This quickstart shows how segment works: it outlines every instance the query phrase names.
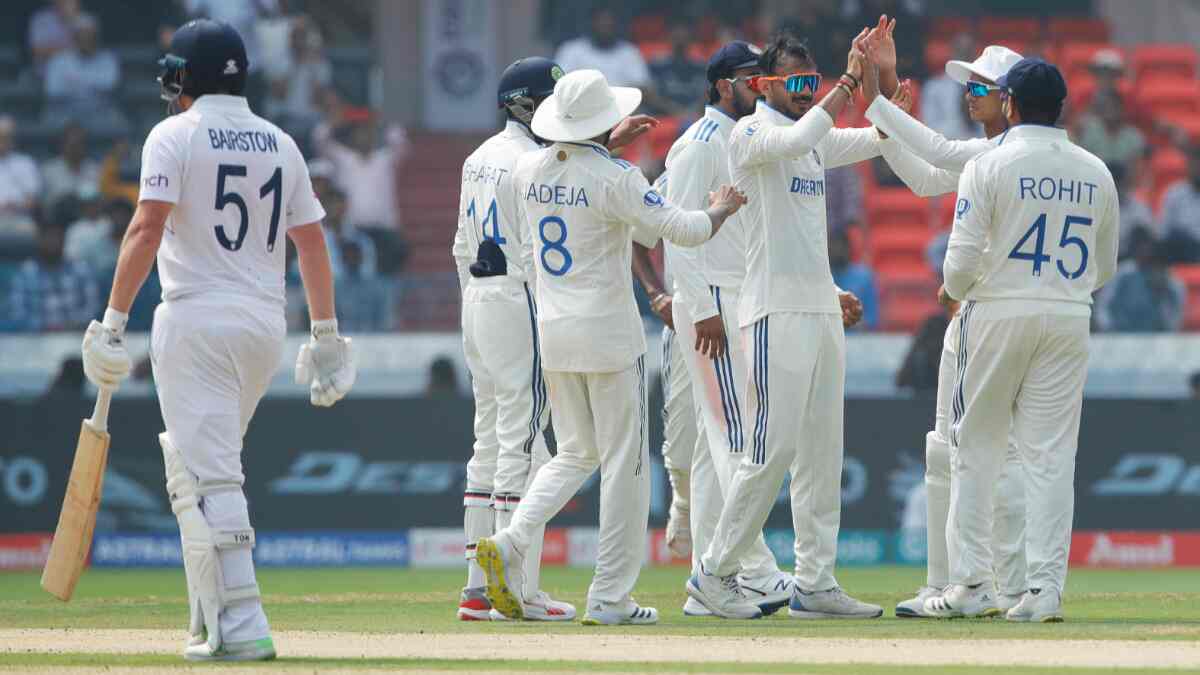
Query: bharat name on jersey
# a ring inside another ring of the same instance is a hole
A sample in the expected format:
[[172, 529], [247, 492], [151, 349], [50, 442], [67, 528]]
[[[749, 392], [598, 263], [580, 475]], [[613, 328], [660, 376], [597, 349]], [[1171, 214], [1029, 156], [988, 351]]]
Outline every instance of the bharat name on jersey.
[[451, 252], [461, 270], [474, 261], [481, 243], [489, 239], [501, 247], [507, 262], [507, 275], [519, 280], [532, 280], [531, 258], [532, 252], [529, 225], [518, 217], [518, 197], [512, 188], [512, 173], [518, 158], [525, 153], [540, 147], [527, 130], [517, 122], [509, 120], [503, 130], [486, 140], [465, 160], [463, 166], [457, 228]]
[[825, 192], [825, 170], [868, 159], [879, 154], [879, 138], [874, 129], [833, 129], [833, 119], [818, 105], [796, 122], [759, 100], [755, 113], [739, 120], [729, 139], [730, 170], [733, 183], [749, 200], [740, 213], [746, 241], [746, 275], [741, 298], [739, 322], [744, 327], [773, 312], [842, 313], [828, 258]]
[[1059, 303], [1055, 311], [1088, 316], [1093, 292], [1111, 277], [1116, 268], [1119, 215], [1117, 193], [1111, 173], [1100, 159], [1069, 141], [1065, 130], [1035, 125], [1020, 125], [1007, 132], [997, 147], [969, 162], [961, 180], [945, 270], [948, 293], [959, 299], [1045, 301]]
[[307, 165], [293, 139], [275, 125], [251, 112], [245, 98], [226, 95], [203, 95], [186, 111], [163, 120], [149, 133], [143, 150], [139, 199], [174, 203], [156, 260], [165, 301], [200, 294], [215, 293], [259, 299], [282, 307], [285, 302], [285, 237], [289, 228], [320, 221], [326, 215], [313, 191]]
[[512, 191], [520, 206], [520, 217], [528, 225], [533, 247], [533, 268], [536, 272], [537, 321], [543, 366], [546, 370], [576, 372], [615, 372], [627, 369], [646, 351], [644, 328], [634, 300], [631, 269], [633, 234], [672, 239], [694, 246], [710, 238], [711, 222], [704, 211], [683, 211], [650, 186], [640, 169], [611, 156], [606, 148], [592, 142], [559, 143], [520, 155], [512, 174]]

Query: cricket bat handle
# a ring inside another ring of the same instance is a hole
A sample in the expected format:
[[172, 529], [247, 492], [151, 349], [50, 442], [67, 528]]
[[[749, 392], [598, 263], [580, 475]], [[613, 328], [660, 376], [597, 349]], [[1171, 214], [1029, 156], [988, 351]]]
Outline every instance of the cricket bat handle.
[[101, 388], [97, 397], [92, 417], [88, 421], [89, 425], [98, 432], [107, 432], [107, 422], [111, 400], [114, 391], [113, 389]]

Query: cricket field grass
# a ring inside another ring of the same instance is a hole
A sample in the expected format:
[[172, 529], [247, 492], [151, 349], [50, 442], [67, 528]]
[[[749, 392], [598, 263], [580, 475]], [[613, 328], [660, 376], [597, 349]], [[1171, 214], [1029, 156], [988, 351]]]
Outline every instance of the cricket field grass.
[[[1014, 624], [998, 619], [923, 620], [894, 618], [892, 608], [921, 584], [924, 570], [910, 567], [842, 568], [838, 579], [853, 596], [885, 606], [883, 619], [848, 621], [804, 621], [787, 618], [786, 610], [757, 622], [683, 617], [685, 568], [644, 568], [635, 594], [639, 603], [660, 609], [660, 624], [652, 627], [585, 627], [576, 622], [566, 624], [458, 622], [454, 617], [463, 571], [364, 568], [259, 570], [259, 579], [280, 659], [267, 664], [217, 664], [219, 671], [362, 671], [641, 672], [982, 673], [1200, 671], [1200, 569], [1072, 570], [1065, 606], [1065, 624]], [[183, 572], [172, 570], [89, 570], [69, 604], [60, 603], [40, 589], [38, 573], [0, 573], [0, 670], [28, 672], [146, 672], [215, 667], [211, 664], [192, 666], [181, 660], [187, 617]], [[542, 588], [582, 609], [591, 570], [552, 567], [544, 572]]]

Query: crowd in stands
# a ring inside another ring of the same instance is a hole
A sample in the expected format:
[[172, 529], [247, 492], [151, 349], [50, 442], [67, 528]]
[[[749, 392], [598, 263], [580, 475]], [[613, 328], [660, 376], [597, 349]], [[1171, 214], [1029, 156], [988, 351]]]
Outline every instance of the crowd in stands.
[[[333, 260], [341, 325], [347, 332], [393, 329], [398, 282], [407, 252], [395, 191], [396, 172], [408, 153], [408, 138], [400, 127], [384, 128], [371, 108], [350, 103], [334, 83], [334, 70], [317, 21], [285, 0], [177, 0], [168, 4], [157, 33], [128, 35], [124, 51], [138, 58], [122, 60], [103, 40], [104, 17], [112, 8], [96, 1], [50, 0], [31, 11], [26, 38], [27, 57], [12, 83], [0, 82], [0, 92], [19, 91], [35, 82], [36, 114], [0, 116], [0, 323], [0, 332], [81, 331], [104, 310], [122, 236], [133, 214], [138, 192], [140, 141], [165, 112], [154, 81], [155, 61], [168, 47], [174, 27], [196, 16], [215, 18], [235, 24], [246, 40], [251, 69], [248, 91], [255, 109], [292, 134], [310, 159], [314, 188], [327, 210], [326, 237]], [[162, 290], [154, 271], [130, 312], [130, 330], [148, 330]], [[298, 330], [308, 326], [297, 272], [289, 272], [289, 324]], [[22, 137], [34, 156], [22, 153]], [[370, 67], [366, 52], [361, 67]]]
[[[984, 45], [996, 43], [1061, 64], [1072, 94], [1062, 122], [1076, 142], [1106, 161], [1120, 187], [1122, 232], [1120, 273], [1096, 300], [1095, 330], [1150, 333], [1200, 329], [1200, 107], [1200, 87], [1195, 46], [1115, 46], [1108, 41], [1108, 27], [1098, 19], [1070, 17], [985, 17], [975, 21], [960, 17], [923, 17], [918, 4], [901, 0], [866, 0], [852, 3], [810, 3], [799, 18], [779, 18], [776, 25], [804, 37], [828, 75], [844, 61], [848, 38], [883, 12], [899, 17], [898, 59], [902, 76], [923, 79], [917, 109], [922, 121], [952, 140], [983, 136], [983, 129], [968, 118], [963, 86], [944, 74], [944, 63], [951, 59], [973, 60]], [[868, 313], [861, 330], [915, 330], [923, 334], [925, 317], [938, 313], [932, 299], [944, 258], [950, 220], [946, 198], [927, 200], [912, 196], [881, 159], [866, 167], [847, 167], [827, 173], [827, 200], [831, 265], [838, 283], [859, 293]], [[704, 64], [709, 54], [724, 41], [737, 37], [760, 41], [766, 34], [757, 21], [722, 22], [710, 15], [690, 20], [684, 9], [669, 15], [651, 13], [622, 20], [610, 4], [594, 6], [587, 18], [587, 33], [564, 40], [555, 55], [564, 68], [597, 67], [615, 84], [643, 88], [645, 111], [662, 117], [667, 122], [627, 155], [655, 177], [674, 138], [701, 113], [705, 95]], [[842, 126], [865, 126], [860, 108], [838, 120]]]

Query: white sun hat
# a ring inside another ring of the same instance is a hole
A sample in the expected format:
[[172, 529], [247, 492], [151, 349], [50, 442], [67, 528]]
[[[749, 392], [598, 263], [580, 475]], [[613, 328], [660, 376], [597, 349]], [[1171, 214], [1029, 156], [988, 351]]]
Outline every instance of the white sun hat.
[[635, 110], [641, 102], [642, 94], [639, 89], [628, 87], [610, 87], [603, 74], [597, 70], [586, 69], [569, 72], [557, 81], [553, 94], [539, 105], [534, 115], [531, 126], [534, 133], [543, 139], [559, 142], [583, 141], [596, 137], [611, 129]]
[[1006, 47], [997, 45], [988, 45], [974, 62], [967, 62], [959, 60], [950, 60], [945, 67], [945, 71], [948, 76], [965, 85], [972, 74], [995, 82], [1023, 57], [1014, 51]]

